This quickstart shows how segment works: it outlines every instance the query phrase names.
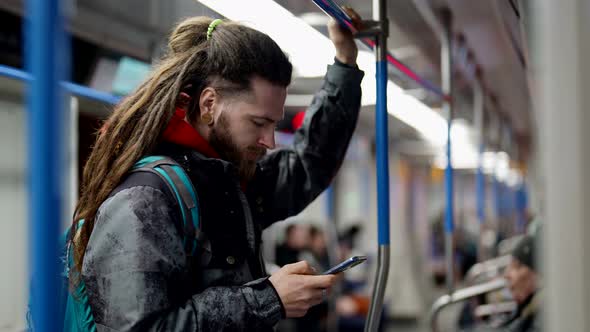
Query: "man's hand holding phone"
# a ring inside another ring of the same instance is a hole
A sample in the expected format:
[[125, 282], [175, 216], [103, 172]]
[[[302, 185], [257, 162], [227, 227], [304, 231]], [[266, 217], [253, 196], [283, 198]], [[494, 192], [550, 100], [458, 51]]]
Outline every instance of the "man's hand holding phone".
[[366, 256], [354, 256], [326, 271], [320, 275], [316, 275], [316, 271], [305, 261], [285, 265], [271, 276], [269, 280], [277, 292], [284, 307], [287, 318], [301, 317], [305, 315], [309, 308], [324, 301], [329, 291], [334, 284], [340, 278], [336, 275], [366, 261]]
[[277, 292], [284, 307], [287, 318], [301, 317], [305, 315], [309, 308], [324, 301], [327, 294], [337, 279], [335, 275], [315, 275], [314, 269], [305, 261], [301, 261], [293, 264], [288, 264], [284, 266], [272, 275], [269, 279]]

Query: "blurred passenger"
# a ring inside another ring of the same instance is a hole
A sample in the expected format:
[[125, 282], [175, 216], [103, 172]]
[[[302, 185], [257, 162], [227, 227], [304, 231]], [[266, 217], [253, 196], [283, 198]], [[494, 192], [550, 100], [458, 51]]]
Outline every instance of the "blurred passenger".
[[540, 326], [541, 320], [538, 314], [540, 310], [539, 277], [537, 270], [536, 257], [536, 252], [538, 249], [535, 243], [538, 238], [539, 234], [536, 234], [536, 238], [530, 235], [525, 235], [523, 239], [517, 244], [512, 253], [512, 259], [505, 271], [504, 275], [513, 298], [516, 302], [518, 306], [516, 312], [512, 318], [502, 325], [503, 331], [526, 332], [535, 332], [541, 330]]
[[[364, 330], [365, 324], [369, 310], [370, 298], [368, 284], [368, 275], [366, 271], [370, 270], [371, 259], [369, 258], [366, 262], [359, 266], [343, 273], [342, 277], [341, 292], [341, 296], [336, 299], [336, 312], [338, 316], [338, 331], [345, 332], [360, 332]], [[357, 240], [361, 230], [360, 226], [354, 225], [343, 231], [339, 237], [339, 243], [340, 261], [344, 260], [357, 254]], [[381, 320], [385, 316], [381, 314]], [[381, 328], [385, 324], [380, 324]]]
[[[260, 250], [261, 231], [273, 223], [299, 213], [327, 187], [341, 165], [356, 124], [360, 108], [362, 71], [356, 66], [357, 48], [352, 35], [332, 21], [327, 29], [336, 48], [335, 65], [329, 66], [323, 87], [314, 99], [292, 147], [265, 153], [275, 147], [274, 128], [283, 117], [287, 88], [291, 81], [292, 66], [278, 45], [265, 34], [234, 22], [194, 16], [183, 21], [172, 31], [167, 53], [145, 83], [118, 105], [100, 133], [85, 167], [81, 194], [75, 217], [86, 221], [73, 238], [75, 266], [86, 286], [92, 312], [99, 331], [269, 331], [283, 317], [301, 317], [311, 307], [322, 302], [335, 280], [335, 276], [315, 276], [306, 262], [287, 265], [268, 278], [265, 272]], [[155, 172], [129, 172], [138, 159], [151, 155], [162, 155], [174, 159], [188, 174], [197, 192], [202, 233], [197, 243], [211, 245], [190, 256], [184, 252], [181, 212], [173, 192]], [[201, 252], [208, 249], [209, 259]]]
[[300, 261], [300, 254], [309, 247], [310, 239], [310, 233], [307, 225], [292, 224], [286, 227], [284, 242], [276, 247], [275, 254], [275, 261], [278, 266], [282, 266]]
[[478, 239], [476, 235], [472, 233], [464, 226], [456, 227], [454, 234], [455, 254], [459, 280], [462, 280], [466, 277], [467, 273], [477, 262]]
[[[478, 255], [478, 240], [476, 235], [470, 232], [468, 228], [463, 225], [456, 228], [454, 233], [455, 253], [455, 261], [457, 266], [458, 276], [457, 280], [464, 281], [469, 270], [477, 263]], [[477, 319], [474, 314], [474, 308], [481, 304], [485, 303], [485, 297], [483, 295], [465, 302], [459, 316], [459, 328], [465, 328], [473, 326], [477, 323]]]
[[431, 223], [430, 242], [430, 258], [433, 282], [437, 287], [441, 287], [445, 285], [446, 276], [445, 253], [445, 241], [444, 218], [444, 212], [439, 212]]
[[[308, 236], [308, 241], [305, 250], [301, 251], [299, 255], [299, 259], [308, 262], [318, 273], [322, 273], [330, 268], [330, 263], [327, 251], [325, 235], [323, 231], [316, 226], [310, 226], [307, 234]], [[320, 304], [309, 309], [309, 310], [305, 316], [297, 319], [295, 323], [296, 331], [303, 332], [321, 332], [327, 330], [328, 304], [327, 301]]]
[[354, 253], [356, 250], [356, 242], [361, 230], [360, 226], [355, 224], [355, 225], [350, 226], [342, 231], [339, 235], [338, 240], [339, 246], [340, 260], [344, 260], [354, 255]]
[[537, 332], [542, 330], [540, 312], [541, 299], [539, 279], [540, 277], [537, 271], [536, 252], [538, 248], [537, 242], [540, 234], [538, 232], [534, 237], [530, 235], [525, 235], [516, 245], [512, 251], [512, 259], [505, 271], [504, 277], [514, 300], [517, 304], [517, 310], [508, 320], [496, 327], [479, 327], [468, 331], [485, 332]]
[[299, 257], [302, 260], [309, 262], [311, 266], [315, 268], [319, 272], [328, 270], [330, 267], [330, 262], [327, 249], [326, 240], [326, 236], [323, 230], [315, 226], [311, 226], [309, 229], [309, 245], [307, 246], [307, 250], [304, 250]]

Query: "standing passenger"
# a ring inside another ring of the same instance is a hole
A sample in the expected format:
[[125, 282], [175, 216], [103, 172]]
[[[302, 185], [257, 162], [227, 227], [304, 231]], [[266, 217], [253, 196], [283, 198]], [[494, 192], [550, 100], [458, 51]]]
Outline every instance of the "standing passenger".
[[[296, 132], [293, 147], [266, 153], [275, 148], [274, 128], [284, 115], [284, 106], [292, 70], [290, 62], [275, 42], [265, 34], [234, 22], [195, 17], [181, 22], [171, 34], [167, 53], [145, 82], [117, 106], [99, 135], [84, 170], [81, 196], [76, 209], [76, 219], [85, 219], [82, 229], [73, 238], [75, 267], [81, 272], [98, 331], [268, 331], [282, 318], [303, 316], [310, 307], [322, 302], [335, 277], [314, 275], [306, 261], [287, 265], [269, 277], [265, 273], [260, 250], [262, 231], [273, 223], [299, 213], [329, 185], [339, 168], [356, 125], [360, 107], [362, 72], [356, 66], [357, 48], [352, 35], [333, 22], [329, 24], [330, 37], [336, 48], [335, 64], [329, 66], [323, 85], [308, 110], [302, 127]], [[202, 232], [210, 245], [210, 260], [205, 264], [184, 253], [180, 210], [172, 190], [154, 173], [129, 171], [140, 158], [152, 155], [162, 155], [173, 159], [186, 171], [197, 193]]]

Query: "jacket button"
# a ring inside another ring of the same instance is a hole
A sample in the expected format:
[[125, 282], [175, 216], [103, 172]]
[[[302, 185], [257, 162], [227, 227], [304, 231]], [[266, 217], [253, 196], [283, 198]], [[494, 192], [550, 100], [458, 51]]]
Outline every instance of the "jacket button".
[[229, 210], [230, 214], [234, 215], [232, 214], [234, 214], [234, 210], [230, 210], [230, 212]]
[[263, 198], [259, 196], [256, 200], [257, 204], [262, 204], [263, 200]]
[[226, 258], [226, 262], [231, 265], [235, 264], [235, 258], [233, 256], [229, 256]]

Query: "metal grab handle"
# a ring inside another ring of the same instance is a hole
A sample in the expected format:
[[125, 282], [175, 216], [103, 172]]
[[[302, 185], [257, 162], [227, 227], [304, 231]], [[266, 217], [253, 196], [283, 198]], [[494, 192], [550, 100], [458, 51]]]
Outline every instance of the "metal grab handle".
[[477, 282], [477, 280], [480, 276], [489, 274], [494, 273], [501, 269], [506, 267], [510, 263], [511, 259], [511, 255], [505, 255], [499, 257], [488, 260], [478, 263], [474, 265], [467, 271], [466, 275], [465, 280], [468, 285], [472, 285]]
[[514, 301], [507, 301], [509, 302], [504, 302], [489, 304], [481, 305], [475, 308], [474, 315], [479, 318], [500, 314], [515, 312], [514, 311], [517, 307], [517, 303]]
[[452, 304], [464, 301], [477, 296], [502, 289], [506, 287], [506, 283], [504, 279], [497, 279], [488, 282], [460, 289], [450, 294], [443, 295], [435, 301], [431, 309], [430, 318], [431, 328], [433, 332], [440, 332], [437, 319], [440, 312], [445, 308]]

